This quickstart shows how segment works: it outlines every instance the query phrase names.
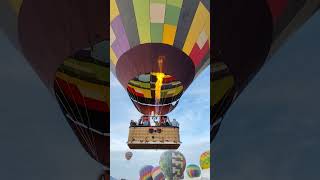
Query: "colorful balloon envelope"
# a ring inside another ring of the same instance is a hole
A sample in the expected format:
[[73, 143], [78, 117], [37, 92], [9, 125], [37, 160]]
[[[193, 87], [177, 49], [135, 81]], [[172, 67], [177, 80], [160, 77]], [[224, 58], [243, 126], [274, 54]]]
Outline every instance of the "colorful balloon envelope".
[[158, 167], [154, 167], [152, 171], [152, 176], [153, 180], [165, 180], [165, 177], [161, 170], [160, 166], [156, 166]]
[[186, 160], [183, 154], [177, 151], [166, 151], [161, 155], [160, 160], [160, 162], [159, 162], [161, 170], [167, 179], [181, 179], [184, 175], [184, 173], [186, 165]]
[[201, 154], [200, 159], [200, 167], [203, 169], [209, 169], [210, 167], [210, 150], [207, 151]]
[[160, 115], [164, 115], [172, 111], [177, 105], [181, 96], [200, 72], [209, 65], [210, 43], [210, 0], [194, 0], [196, 1], [182, 0], [110, 0], [111, 9], [110, 26], [110, 45], [111, 69], [113, 73], [127, 91], [135, 107], [143, 114], [149, 115], [153, 114]]
[[191, 165], [188, 165], [186, 169], [186, 174], [187, 172], [188, 177], [193, 178], [200, 177], [201, 175], [201, 170], [199, 166], [194, 164], [189, 164]]
[[143, 166], [140, 171], [140, 180], [152, 180], [153, 178], [152, 179], [152, 174], [153, 166], [149, 165], [145, 165], [147, 166]]
[[95, 0], [49, 0], [45, 1], [37, 0], [5, 0], [0, 2], [0, 15], [5, 14], [8, 19], [9, 24], [1, 24], [1, 29], [6, 33], [17, 49], [23, 53], [26, 59], [52, 94], [55, 96], [67, 121], [85, 149], [95, 160], [101, 164], [108, 170], [109, 162], [109, 72], [110, 70], [108, 48], [109, 44], [109, 34], [107, 1]]
[[[104, 165], [107, 165], [109, 154], [109, 147], [105, 144], [109, 142], [109, 98], [108, 94], [109, 90], [109, 64], [100, 60], [95, 58], [94, 53], [94, 46], [93, 49], [87, 50], [80, 50], [72, 56], [65, 60], [63, 64], [58, 68], [55, 79], [54, 86], [55, 95], [67, 120], [79, 139], [90, 155]], [[101, 43], [106, 44], [106, 41]]]
[[209, 150], [205, 152], [203, 152], [200, 156], [200, 165], [201, 169], [209, 169], [210, 167], [210, 150]]

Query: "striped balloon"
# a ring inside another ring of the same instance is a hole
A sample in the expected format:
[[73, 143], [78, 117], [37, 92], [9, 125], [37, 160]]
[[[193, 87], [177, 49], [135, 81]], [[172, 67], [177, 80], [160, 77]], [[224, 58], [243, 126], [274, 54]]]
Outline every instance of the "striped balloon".
[[152, 174], [153, 166], [149, 165], [147, 165], [143, 167], [140, 169], [140, 180], [153, 180], [152, 178]]
[[160, 166], [156, 166], [158, 167], [154, 167], [152, 171], [152, 176], [153, 180], [165, 180], [165, 177], [160, 168]]
[[206, 169], [210, 168], [210, 150], [207, 151], [201, 154], [200, 159], [200, 165], [202, 169]]
[[194, 164], [189, 164], [191, 165], [188, 165], [186, 170], [187, 174], [190, 178], [199, 177], [200, 177], [201, 173], [201, 171], [200, 167]]

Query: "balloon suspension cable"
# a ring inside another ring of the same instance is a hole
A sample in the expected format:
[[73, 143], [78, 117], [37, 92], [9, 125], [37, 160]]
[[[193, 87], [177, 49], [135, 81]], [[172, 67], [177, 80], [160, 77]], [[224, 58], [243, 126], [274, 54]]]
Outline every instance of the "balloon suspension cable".
[[[62, 93], [63, 97], [67, 103], [67, 106], [64, 104], [60, 96], [56, 93], [57, 97], [58, 97], [59, 101], [63, 106], [66, 111], [67, 114], [72, 115], [75, 119], [76, 122], [82, 122], [78, 120], [76, 115], [71, 106], [66, 96], [60, 86], [58, 81], [56, 80], [55, 80], [61, 93]], [[75, 124], [75, 126], [77, 130], [80, 134], [81, 138], [83, 139], [88, 146], [88, 147], [92, 154], [96, 155], [94, 150], [91, 144], [90, 139], [87, 135], [78, 124]], [[68, 110], [68, 106], [71, 112], [71, 114]]]
[[[75, 124], [75, 129], [79, 132], [81, 137], [85, 142], [88, 146], [89, 150], [96, 159], [98, 159], [97, 153], [97, 149], [95, 143], [94, 137], [92, 133], [89, 128], [91, 127], [91, 123], [89, 119], [89, 116], [87, 111], [87, 107], [85, 107], [86, 110], [86, 115], [88, 120], [88, 124], [89, 126], [87, 130], [83, 130], [78, 124]], [[69, 115], [73, 115], [73, 118], [74, 116], [76, 122], [79, 122], [84, 124], [84, 120], [76, 102], [75, 103], [75, 98], [72, 90], [70, 86], [69, 81], [66, 81], [68, 88], [69, 91], [71, 92], [73, 101], [75, 106], [77, 106], [75, 112], [69, 103], [69, 102], [66, 96], [60, 86], [58, 81], [56, 79], [56, 82], [63, 97], [66, 101], [69, 108], [70, 108], [71, 112], [72, 113], [68, 112], [68, 108], [63, 104], [61, 97], [58, 96], [60, 100], [60, 102], [64, 105], [66, 110]], [[65, 30], [67, 34], [71, 34], [73, 30], [72, 27], [72, 21], [71, 14], [68, 14], [67, 21], [69, 21], [70, 22], [66, 23]], [[73, 41], [70, 37], [67, 42], [69, 48], [69, 52], [73, 52], [74, 48], [73, 47]], [[69, 6], [74, 7], [73, 3], [71, 2], [70, 2]], [[81, 96], [83, 101], [84, 101], [85, 106], [86, 106], [85, 100], [83, 96]], [[65, 73], [63, 70], [61, 73]], [[77, 118], [80, 117], [80, 120]]]

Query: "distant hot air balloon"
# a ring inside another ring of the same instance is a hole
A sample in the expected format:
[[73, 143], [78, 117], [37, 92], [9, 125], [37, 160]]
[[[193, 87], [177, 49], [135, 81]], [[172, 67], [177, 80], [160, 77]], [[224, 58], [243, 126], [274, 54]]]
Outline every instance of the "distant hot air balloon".
[[161, 154], [159, 165], [160, 163], [160, 166], [161, 170], [167, 179], [178, 179], [183, 177], [186, 165], [186, 160], [183, 154], [177, 151], [165, 151], [165, 152]]
[[[131, 100], [138, 111], [145, 115], [165, 115], [172, 111], [177, 105], [182, 95], [199, 73], [209, 65], [210, 47], [210, 0], [110, 0], [111, 9], [110, 26], [110, 63], [112, 72], [126, 90]], [[177, 149], [179, 146], [179, 140], [170, 140], [172, 147], [163, 147], [160, 141], [156, 140], [159, 144], [148, 144], [148, 147], [139, 145], [148, 143], [145, 143], [150, 140], [146, 137], [140, 140], [136, 137], [131, 137], [130, 135], [143, 132], [131, 132], [129, 136], [128, 144], [130, 148], [135, 148], [139, 147], [147, 149], [157, 148], [168, 149]], [[137, 131], [142, 129], [135, 128], [131, 128], [130, 131]], [[148, 131], [148, 128], [142, 131]]]
[[319, 9], [320, 5], [320, 0], [304, 0], [300, 1], [290, 0], [217, 0], [211, 2], [212, 11], [214, 12], [213, 19], [213, 47], [211, 65], [211, 141], [215, 138], [225, 113], [264, 64], [293, 32], [295, 31]]
[[133, 154], [133, 153], [129, 151], [125, 153], [125, 156], [126, 160], [130, 160], [132, 158]]
[[165, 180], [165, 177], [161, 170], [160, 166], [156, 166], [158, 167], [154, 167], [152, 171], [152, 176], [153, 180]]
[[209, 169], [210, 167], [210, 150], [207, 151], [201, 154], [200, 159], [200, 167], [203, 169]]
[[193, 178], [200, 177], [201, 175], [201, 170], [199, 166], [194, 164], [189, 164], [191, 165], [188, 165], [186, 169], [186, 174], [187, 172], [188, 177]]
[[18, 50], [22, 52], [29, 63], [49, 90], [55, 97], [61, 108], [68, 122], [84, 148], [93, 158], [103, 166], [106, 171], [104, 175], [104, 179], [109, 179], [109, 98], [109, 57], [108, 50], [109, 42], [108, 7], [107, 1], [99, 0], [49, 0], [45, 1], [37, 0], [6, 0], [0, 2], [0, 14], [5, 16], [7, 20], [0, 22], [1, 29], [10, 39]]
[[140, 179], [138, 180], [153, 180], [152, 178], [152, 174], [153, 166], [149, 165], [145, 165], [147, 166], [143, 166], [140, 170], [140, 174], [139, 172], [140, 176]]

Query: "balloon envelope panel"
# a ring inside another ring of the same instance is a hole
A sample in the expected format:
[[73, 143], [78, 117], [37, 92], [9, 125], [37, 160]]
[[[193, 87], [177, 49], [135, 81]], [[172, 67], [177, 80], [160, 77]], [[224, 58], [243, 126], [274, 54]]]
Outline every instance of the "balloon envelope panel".
[[111, 0], [110, 3], [111, 8], [110, 25], [110, 31], [111, 45], [110, 49], [112, 65], [116, 66], [118, 60], [128, 50], [140, 44], [153, 43], [158, 43], [167, 44], [181, 50], [190, 57], [196, 66], [197, 67], [201, 66], [208, 58], [209, 51], [210, 27], [210, 4], [208, 0], [197, 0], [193, 1], [173, 0]]
[[152, 176], [153, 180], [165, 180], [165, 177], [161, 170], [160, 166], [156, 166], [158, 167], [154, 167], [152, 171]]

